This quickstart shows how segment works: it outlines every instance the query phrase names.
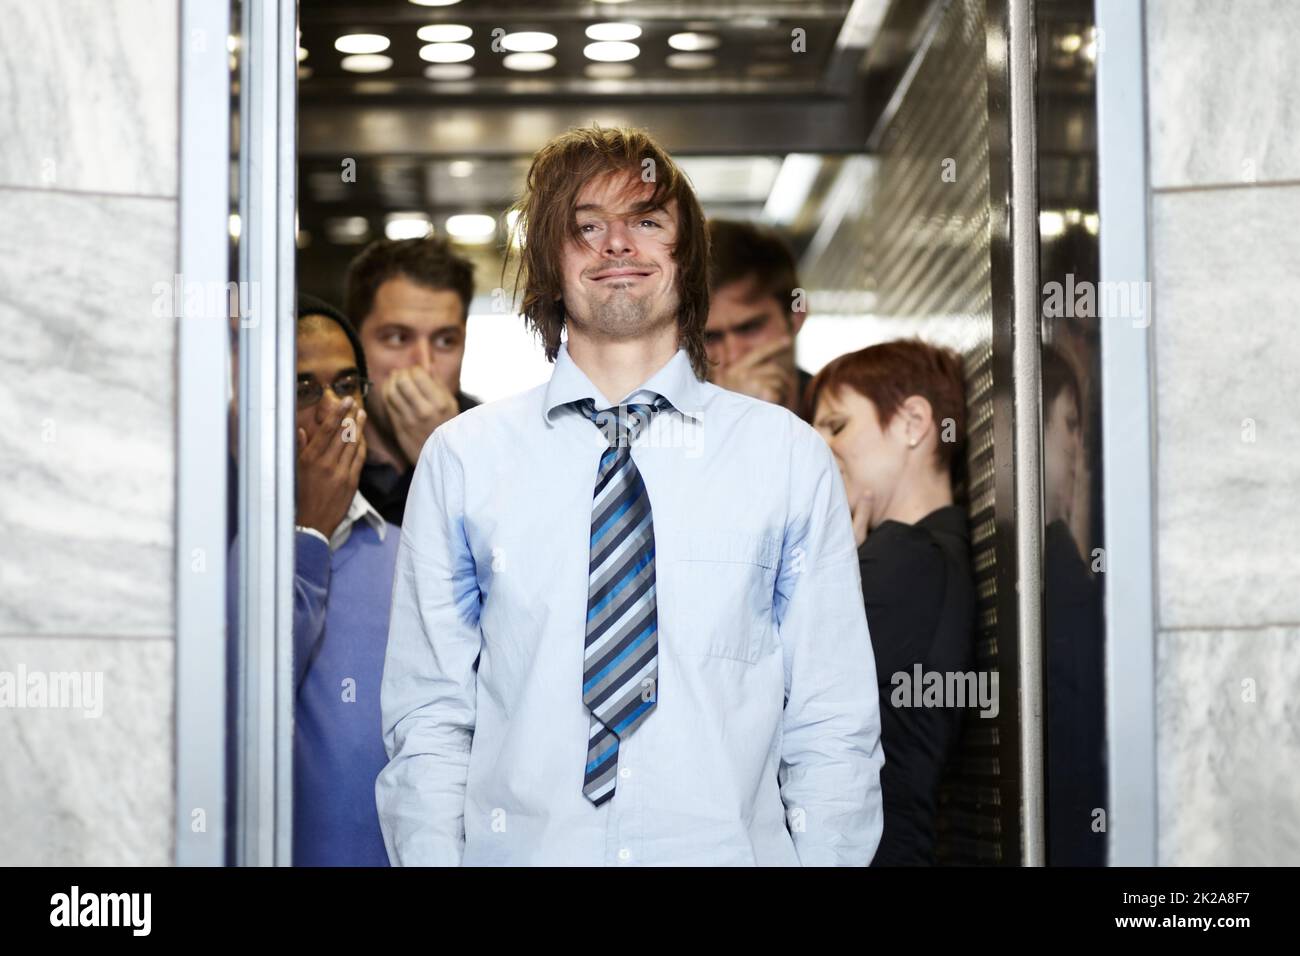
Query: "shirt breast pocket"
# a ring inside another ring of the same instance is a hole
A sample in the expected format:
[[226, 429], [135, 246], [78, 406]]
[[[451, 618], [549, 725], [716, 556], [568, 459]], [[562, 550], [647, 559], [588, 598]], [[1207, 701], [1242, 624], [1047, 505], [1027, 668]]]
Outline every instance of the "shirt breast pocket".
[[671, 562], [671, 641], [666, 642], [677, 655], [724, 658], [754, 664], [773, 641], [772, 606], [781, 543], [768, 536], [736, 532], [697, 530], [680, 535], [676, 541], [676, 559]]

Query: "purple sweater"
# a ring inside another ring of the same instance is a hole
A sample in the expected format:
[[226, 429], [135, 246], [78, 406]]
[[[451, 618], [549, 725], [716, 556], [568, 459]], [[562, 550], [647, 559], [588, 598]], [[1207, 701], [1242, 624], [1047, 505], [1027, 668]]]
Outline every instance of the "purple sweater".
[[[294, 665], [296, 689], [294, 756], [294, 866], [388, 866], [388, 861], [376, 810], [374, 787], [377, 775], [388, 762], [382, 736], [379, 695], [384, 663], [394, 571], [401, 528], [389, 524], [382, 542], [373, 526], [358, 520], [344, 545], [334, 552], [316, 536], [298, 531], [295, 538], [294, 619]], [[231, 550], [229, 620], [234, 622], [238, 589], [237, 541]]]

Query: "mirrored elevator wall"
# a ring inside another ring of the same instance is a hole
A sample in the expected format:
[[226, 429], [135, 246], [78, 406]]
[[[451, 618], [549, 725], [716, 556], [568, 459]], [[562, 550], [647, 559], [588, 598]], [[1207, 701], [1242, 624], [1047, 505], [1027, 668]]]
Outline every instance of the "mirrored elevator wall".
[[861, 163], [862, 186], [844, 196], [830, 235], [816, 238], [806, 261], [805, 282], [814, 289], [839, 290], [839, 295], [813, 299], [820, 313], [852, 300], [847, 290], [858, 289], [878, 322], [881, 340], [916, 336], [957, 349], [965, 358], [968, 416], [966, 470], [958, 493], [968, 509], [978, 600], [976, 672], [999, 672], [997, 717], [981, 717], [977, 707], [964, 712], [962, 738], [951, 759], [941, 795], [938, 850], [940, 862], [952, 864], [1015, 864], [1020, 853], [1014, 522], [1009, 481], [1011, 475], [1009, 373], [995, 373], [989, 84], [986, 44], [986, 0], [937, 0], [917, 22], [915, 52], [888, 107], [875, 127]]
[[1106, 575], [1102, 485], [1100, 312], [1106, 287], [1100, 282], [1097, 147], [1096, 65], [1099, 45], [1092, 0], [1038, 0], [1036, 7], [1037, 46], [1036, 95], [1041, 307], [1041, 382], [1043, 493], [1043, 647], [1045, 806], [1048, 865], [1101, 866], [1107, 862], [1107, 792], [1103, 583]]
[[954, 0], [939, 9], [910, 86], [880, 136], [881, 175], [873, 216], [876, 239], [872, 260], [881, 314], [916, 328], [923, 336], [945, 340], [964, 354], [968, 405], [967, 468], [965, 490], [978, 601], [976, 672], [999, 672], [1000, 704], [997, 717], [983, 717], [975, 708], [965, 711], [961, 740], [950, 762], [940, 801], [938, 855], [942, 862], [980, 864], [1014, 862], [1017, 853], [1018, 813], [1016, 689], [1014, 685], [1014, 616], [1005, 610], [1011, 515], [1006, 489], [998, 487], [998, 456], [1006, 453], [1006, 428], [999, 435], [994, 392], [1010, 383], [996, 381], [993, 362], [993, 300], [991, 274], [990, 128], [984, 0]]

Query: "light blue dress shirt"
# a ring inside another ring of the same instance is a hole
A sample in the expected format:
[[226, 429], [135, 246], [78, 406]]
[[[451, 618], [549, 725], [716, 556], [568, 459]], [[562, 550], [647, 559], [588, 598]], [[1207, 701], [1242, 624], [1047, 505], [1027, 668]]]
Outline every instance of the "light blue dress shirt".
[[[404, 865], [867, 865], [882, 833], [878, 691], [843, 480], [823, 439], [788, 410], [696, 380], [684, 349], [621, 403], [606, 400], [561, 347], [549, 384], [471, 409], [438, 428], [424, 447], [413, 477], [400, 540], [381, 699], [384, 739], [390, 761], [376, 782], [377, 806], [390, 860]], [[659, 677], [657, 709], [620, 747], [616, 796], [598, 809], [582, 793], [590, 717], [581, 699], [591, 512], [597, 463], [607, 440], [570, 402], [591, 397], [599, 409], [658, 396], [671, 402], [631, 446], [651, 502], [656, 549]]]

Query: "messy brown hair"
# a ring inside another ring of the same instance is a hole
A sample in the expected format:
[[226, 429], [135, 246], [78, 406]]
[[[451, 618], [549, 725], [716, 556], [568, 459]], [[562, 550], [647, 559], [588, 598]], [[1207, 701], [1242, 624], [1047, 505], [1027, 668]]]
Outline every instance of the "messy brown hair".
[[629, 173], [644, 181], [647, 169], [653, 174], [654, 193], [635, 208], [639, 213], [667, 207], [673, 199], [677, 204], [677, 234], [672, 254], [677, 266], [679, 347], [685, 348], [697, 379], [704, 380], [707, 372], [704, 332], [709, 306], [709, 241], [703, 213], [688, 179], [663, 148], [646, 132], [634, 129], [606, 129], [596, 126], [570, 129], [543, 146], [533, 158], [521, 198], [510, 209], [519, 214], [513, 230], [523, 229], [522, 241], [511, 244], [518, 249], [519, 269], [515, 283], [515, 299], [523, 283], [522, 313], [529, 326], [541, 337], [547, 358], [556, 361], [565, 323], [563, 288], [561, 260], [565, 242], [583, 242], [575, 214], [578, 194], [590, 180], [611, 173]]

